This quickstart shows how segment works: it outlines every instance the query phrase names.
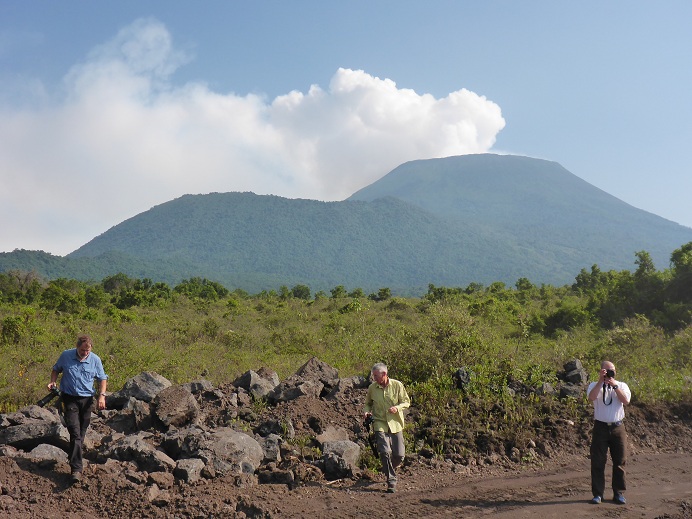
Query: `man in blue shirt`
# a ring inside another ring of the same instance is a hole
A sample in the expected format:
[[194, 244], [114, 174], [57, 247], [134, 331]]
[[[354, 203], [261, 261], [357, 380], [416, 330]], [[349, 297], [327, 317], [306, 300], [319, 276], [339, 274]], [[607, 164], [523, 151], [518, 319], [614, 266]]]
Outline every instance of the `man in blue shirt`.
[[98, 409], [105, 409], [105, 394], [108, 377], [104, 371], [101, 359], [92, 352], [92, 339], [87, 335], [80, 335], [77, 339], [76, 348], [63, 351], [52, 369], [48, 390], [54, 390], [58, 377], [61, 372], [60, 389], [64, 407], [64, 417], [70, 436], [70, 445], [69, 460], [73, 483], [80, 481], [83, 468], [83, 458], [82, 451], [83, 443], [90, 421], [94, 392], [93, 387], [95, 379], [99, 381]]

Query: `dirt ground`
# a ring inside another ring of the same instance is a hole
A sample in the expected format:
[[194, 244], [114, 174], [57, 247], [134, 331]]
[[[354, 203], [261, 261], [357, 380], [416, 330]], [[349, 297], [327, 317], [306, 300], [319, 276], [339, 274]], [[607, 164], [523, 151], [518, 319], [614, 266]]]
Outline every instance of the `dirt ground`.
[[[189, 484], [173, 483], [172, 475], [147, 474], [122, 464], [87, 463], [82, 483], [70, 485], [68, 465], [44, 466], [26, 458], [0, 456], [0, 517], [9, 519], [30, 518], [192, 518], [251, 517], [255, 518], [464, 517], [550, 518], [555, 517], [586, 518], [599, 517], [622, 518], [692, 519], [692, 424], [687, 407], [684, 415], [666, 409], [629, 406], [627, 418], [630, 452], [627, 468], [627, 505], [617, 505], [608, 499], [600, 505], [591, 505], [588, 445], [589, 418], [580, 424], [564, 424], [564, 432], [547, 454], [529, 463], [515, 463], [498, 458], [465, 464], [411, 454], [401, 470], [397, 494], [387, 494], [381, 475], [367, 470], [351, 478], [327, 482], [316, 469], [311, 473], [309, 464], [296, 461], [294, 469], [301, 472], [300, 484], [291, 489], [285, 484], [258, 484], [255, 475], [229, 476]], [[300, 398], [249, 417], [257, 423], [268, 417], [291, 417], [298, 438], [331, 424], [355, 430], [354, 421], [360, 421], [361, 395], [354, 393], [335, 400]], [[206, 426], [213, 427], [222, 414], [208, 408]], [[607, 485], [610, 481], [610, 462], [607, 469]], [[284, 463], [292, 463], [289, 455]]]
[[253, 485], [243, 489], [233, 478], [176, 490], [177, 497], [165, 505], [148, 503], [148, 492], [140, 485], [100, 480], [97, 471], [89, 470], [85, 481], [75, 486], [70, 485], [68, 467], [46, 471], [6, 458], [0, 459], [0, 482], [9, 493], [0, 497], [0, 516], [10, 519], [31, 518], [162, 517], [269, 517], [354, 518], [375, 515], [379, 517], [483, 517], [532, 518], [539, 514], [544, 517], [590, 518], [594, 517], [683, 519], [692, 517], [692, 454], [640, 453], [629, 459], [627, 505], [617, 505], [607, 500], [600, 505], [589, 505], [590, 492], [588, 462], [585, 457], [565, 460], [555, 465], [470, 475], [452, 472], [448, 469], [411, 465], [402, 471], [399, 491], [395, 494], [385, 494], [383, 482], [363, 479], [309, 484], [290, 490], [284, 485]]

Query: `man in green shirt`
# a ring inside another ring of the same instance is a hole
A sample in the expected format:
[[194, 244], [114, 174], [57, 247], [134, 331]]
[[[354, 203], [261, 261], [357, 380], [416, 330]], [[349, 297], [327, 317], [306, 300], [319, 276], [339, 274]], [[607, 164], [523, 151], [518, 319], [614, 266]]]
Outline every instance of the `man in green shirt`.
[[387, 366], [382, 363], [376, 363], [371, 370], [371, 376], [374, 381], [368, 388], [364, 407], [365, 417], [372, 416], [374, 420], [373, 425], [377, 440], [377, 447], [382, 465], [382, 471], [387, 481], [387, 492], [392, 493], [396, 491], [397, 478], [396, 469], [403, 461], [405, 454], [405, 447], [403, 435], [404, 421], [403, 410], [410, 406], [410, 399], [403, 385], [400, 381], [389, 378]]

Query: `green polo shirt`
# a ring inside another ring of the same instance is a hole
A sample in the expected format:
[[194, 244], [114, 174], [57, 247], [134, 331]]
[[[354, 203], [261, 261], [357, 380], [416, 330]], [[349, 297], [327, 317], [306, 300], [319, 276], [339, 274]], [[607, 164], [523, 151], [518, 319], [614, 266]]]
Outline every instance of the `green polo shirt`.
[[[397, 433], [403, 430], [404, 426], [404, 417], [403, 410], [410, 406], [410, 399], [403, 385], [400, 381], [390, 378], [387, 386], [383, 388], [376, 383], [372, 383], [368, 388], [365, 403], [365, 412], [371, 412], [374, 419], [373, 425], [374, 431], [381, 431], [393, 433]], [[397, 413], [389, 413], [388, 409], [393, 406], [397, 407]]]

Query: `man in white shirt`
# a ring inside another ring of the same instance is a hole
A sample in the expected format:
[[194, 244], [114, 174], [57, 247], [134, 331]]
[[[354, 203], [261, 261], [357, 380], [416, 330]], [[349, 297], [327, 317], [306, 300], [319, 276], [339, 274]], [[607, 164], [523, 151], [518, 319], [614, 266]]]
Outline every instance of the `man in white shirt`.
[[623, 494], [626, 489], [625, 478], [626, 450], [627, 436], [623, 421], [625, 416], [624, 407], [630, 403], [631, 393], [626, 383], [615, 380], [616, 370], [614, 364], [608, 360], [601, 363], [598, 381], [590, 383], [587, 390], [588, 397], [594, 407], [594, 424], [590, 449], [591, 459], [592, 504], [598, 504], [602, 502], [605, 489], [605, 469], [609, 449], [613, 465], [612, 477], [613, 501], [619, 504], [627, 503]]

